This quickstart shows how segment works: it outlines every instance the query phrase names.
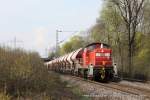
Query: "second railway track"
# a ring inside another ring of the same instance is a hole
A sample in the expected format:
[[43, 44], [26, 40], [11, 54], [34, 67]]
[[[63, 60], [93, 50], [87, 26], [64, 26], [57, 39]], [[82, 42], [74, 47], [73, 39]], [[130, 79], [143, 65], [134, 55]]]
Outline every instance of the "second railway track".
[[106, 83], [102, 83], [89, 80], [74, 76], [70, 76], [69, 74], [69, 76], [78, 81], [85, 81], [89, 83], [99, 85], [104, 87], [105, 88], [115, 90], [126, 93], [134, 95], [141, 96], [145, 99], [143, 100], [147, 99], [145, 100], [150, 100], [150, 89], [147, 89], [134, 86], [122, 84], [113, 82]]

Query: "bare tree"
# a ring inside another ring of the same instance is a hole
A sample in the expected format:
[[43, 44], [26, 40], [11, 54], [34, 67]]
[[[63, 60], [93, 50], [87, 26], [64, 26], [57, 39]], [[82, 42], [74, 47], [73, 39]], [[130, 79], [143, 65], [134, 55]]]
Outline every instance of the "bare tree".
[[141, 23], [139, 28], [141, 32], [147, 35], [148, 34], [150, 34], [150, 28], [149, 30], [150, 24], [150, 0], [146, 0], [148, 1], [145, 1], [144, 10], [144, 15], [142, 23]]
[[135, 41], [135, 37], [137, 32], [137, 28], [143, 17], [143, 13], [144, 1], [146, 0], [110, 0], [118, 9], [119, 12], [123, 20], [124, 20], [127, 31], [128, 41], [128, 64], [130, 76], [132, 73], [131, 67], [133, 64], [133, 57], [134, 51]]

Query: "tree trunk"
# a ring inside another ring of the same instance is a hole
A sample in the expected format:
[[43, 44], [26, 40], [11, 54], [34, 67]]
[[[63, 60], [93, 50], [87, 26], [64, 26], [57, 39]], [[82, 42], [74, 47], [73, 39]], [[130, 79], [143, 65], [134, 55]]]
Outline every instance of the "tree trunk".
[[123, 77], [123, 59], [122, 52], [121, 43], [119, 42], [118, 46], [120, 47], [118, 47], [120, 59], [120, 63], [121, 67], [120, 65], [121, 69], [121, 77]]
[[132, 58], [132, 48], [131, 35], [131, 26], [130, 28], [131, 24], [129, 24], [127, 25], [128, 33], [128, 64], [129, 72], [128, 70], [130, 78], [132, 75], [132, 67], [131, 69], [132, 65], [132, 60], [131, 62]]

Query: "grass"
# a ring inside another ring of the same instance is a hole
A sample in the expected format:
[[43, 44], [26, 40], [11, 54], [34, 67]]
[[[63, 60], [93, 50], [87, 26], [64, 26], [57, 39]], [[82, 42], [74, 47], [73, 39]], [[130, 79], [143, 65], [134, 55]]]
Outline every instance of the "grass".
[[0, 100], [11, 100], [11, 96], [4, 94], [6, 93], [1, 92], [0, 95]]
[[61, 81], [59, 75], [52, 73], [48, 73], [48, 71], [44, 65], [37, 52], [31, 52], [19, 49], [4, 48], [0, 48], [0, 100], [14, 100], [18, 99], [19, 100], [27, 100], [25, 99], [32, 100], [61, 100], [59, 99], [66, 100], [75, 100], [79, 99], [80, 96], [76, 95], [78, 94], [73, 93], [72, 88], [68, 88], [67, 85], [67, 83]]

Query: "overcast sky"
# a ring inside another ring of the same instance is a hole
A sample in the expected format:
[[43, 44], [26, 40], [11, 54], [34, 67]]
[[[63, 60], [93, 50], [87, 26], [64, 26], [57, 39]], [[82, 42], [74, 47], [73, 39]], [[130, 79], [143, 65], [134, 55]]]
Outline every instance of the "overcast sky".
[[[98, 17], [102, 4], [102, 0], [0, 0], [0, 44], [2, 45], [6, 44], [4, 45], [14, 46], [13, 42], [12, 42], [15, 37], [16, 37], [18, 41], [17, 45], [18, 47], [22, 47], [28, 50], [34, 50], [39, 52], [41, 56], [45, 56], [45, 49], [55, 45], [55, 37], [56, 29], [62, 30], [65, 31], [82, 31], [86, 30], [92, 26], [95, 22], [97, 17]], [[68, 37], [73, 33], [71, 32], [61, 32], [63, 33], [59, 33], [59, 40], [62, 40]]]

